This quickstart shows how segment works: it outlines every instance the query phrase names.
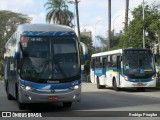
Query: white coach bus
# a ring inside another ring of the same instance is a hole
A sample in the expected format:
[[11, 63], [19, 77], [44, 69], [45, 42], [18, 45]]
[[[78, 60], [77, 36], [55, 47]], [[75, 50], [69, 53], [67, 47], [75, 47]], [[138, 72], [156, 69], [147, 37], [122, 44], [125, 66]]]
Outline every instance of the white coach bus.
[[57, 25], [41, 24], [23, 24], [18, 27], [16, 31], [8, 41], [5, 46], [6, 51], [4, 55], [4, 80], [6, 93], [9, 100], [13, 99], [17, 99], [20, 109], [24, 109], [27, 103], [57, 102], [62, 102], [64, 107], [71, 107], [72, 102], [76, 102], [80, 101], [81, 97], [81, 72], [80, 67], [81, 67], [80, 63], [81, 47], [83, 52], [84, 57], [86, 57], [88, 53], [87, 48], [84, 43], [81, 43], [78, 39], [74, 31], [70, 28], [66, 26]]

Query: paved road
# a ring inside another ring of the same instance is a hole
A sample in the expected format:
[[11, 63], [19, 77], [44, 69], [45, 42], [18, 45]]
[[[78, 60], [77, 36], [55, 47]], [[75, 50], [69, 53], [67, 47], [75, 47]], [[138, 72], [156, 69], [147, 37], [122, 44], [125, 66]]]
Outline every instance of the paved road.
[[[134, 110], [135, 111], [160, 111], [160, 91], [150, 90], [145, 91], [147, 92], [139, 92], [135, 90], [132, 89], [128, 90], [124, 89], [118, 92], [114, 91], [111, 89], [102, 89], [98, 90], [94, 84], [88, 83], [83, 83], [82, 88], [82, 98], [81, 102], [75, 103], [74, 102], [72, 108], [68, 109], [64, 109], [61, 104], [40, 104], [32, 105], [28, 107], [27, 111], [32, 112], [40, 112], [44, 114], [45, 115], [51, 116], [55, 115], [60, 116], [64, 116], [69, 113], [74, 116], [77, 117], [81, 114], [85, 116], [93, 116], [98, 117], [102, 115], [103, 116], [105, 111], [108, 116], [110, 116], [125, 114], [125, 112], [108, 112], [111, 111], [131, 111], [132, 114]], [[10, 101], [8, 101], [3, 87], [3, 82], [0, 82], [0, 111], [19, 111], [16, 100]], [[99, 111], [104, 111], [102, 112], [97, 112]]]

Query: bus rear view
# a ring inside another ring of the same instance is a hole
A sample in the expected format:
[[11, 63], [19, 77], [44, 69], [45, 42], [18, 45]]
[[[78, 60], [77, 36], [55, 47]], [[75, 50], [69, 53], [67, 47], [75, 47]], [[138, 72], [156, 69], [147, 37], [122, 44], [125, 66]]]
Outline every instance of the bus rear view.
[[[77, 38], [76, 35], [72, 29], [68, 27], [57, 25], [30, 24], [21, 25], [17, 30], [15, 39], [16, 39], [15, 49], [13, 48], [14, 53], [9, 52], [5, 54], [5, 86], [8, 98], [9, 99], [15, 98], [18, 100], [20, 109], [24, 108], [26, 103], [32, 103], [55, 102], [63, 102], [63, 107], [71, 107], [72, 102], [79, 102], [81, 98], [81, 91], [80, 68], [80, 43]], [[10, 46], [11, 41], [6, 44], [6, 49], [10, 49], [11, 45]], [[13, 69], [10, 69], [12, 63]], [[11, 73], [15, 70], [14, 74]]]

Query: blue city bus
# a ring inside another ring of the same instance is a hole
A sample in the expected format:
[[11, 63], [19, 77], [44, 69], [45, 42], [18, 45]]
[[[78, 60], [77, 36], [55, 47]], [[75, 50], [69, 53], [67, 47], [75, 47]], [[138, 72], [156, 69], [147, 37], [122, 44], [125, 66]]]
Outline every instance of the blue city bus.
[[81, 64], [81, 51], [86, 59], [88, 53], [87, 48], [85, 44], [79, 41], [74, 31], [70, 28], [66, 26], [59, 25], [39, 24], [22, 24], [24, 25], [19, 25], [16, 31], [12, 36], [7, 42], [5, 46], [4, 63], [4, 84], [7, 95], [8, 100], [16, 99], [19, 105], [19, 109], [24, 109], [27, 103], [33, 103], [56, 102], [62, 102], [64, 107], [71, 107], [72, 102], [79, 102], [81, 99], [81, 68], [80, 70]]
[[156, 72], [155, 65], [154, 56], [151, 51], [152, 50], [147, 49], [129, 48], [127, 49], [121, 49], [110, 51], [93, 54], [91, 58], [91, 62], [90, 77], [92, 83], [97, 84], [98, 89], [106, 87], [112, 87], [115, 91], [119, 90], [119, 88], [136, 88], [143, 91], [148, 87], [156, 87]]

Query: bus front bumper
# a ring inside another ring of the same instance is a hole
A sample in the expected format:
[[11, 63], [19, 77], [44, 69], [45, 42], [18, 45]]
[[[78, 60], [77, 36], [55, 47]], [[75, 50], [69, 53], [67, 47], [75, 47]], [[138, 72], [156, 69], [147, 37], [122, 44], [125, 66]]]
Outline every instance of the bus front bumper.
[[126, 80], [122, 82], [120, 86], [120, 88], [130, 88], [135, 87], [135, 88], [139, 87], [143, 87], [147, 88], [152, 87], [156, 87], [156, 80], [152, 80], [148, 82], [134, 82], [126, 81]]
[[21, 88], [20, 88], [18, 93], [19, 95], [19, 102], [22, 103], [36, 103], [53, 102], [79, 102], [81, 99], [81, 85], [79, 88], [75, 89], [65, 89], [49, 90], [33, 90], [29, 91], [25, 89]]

